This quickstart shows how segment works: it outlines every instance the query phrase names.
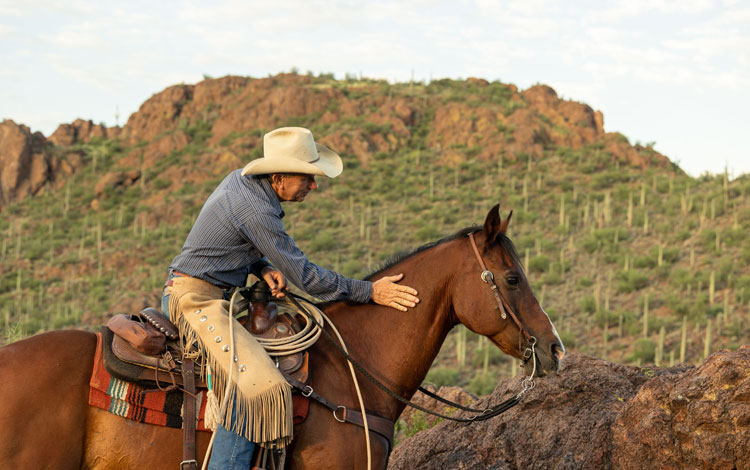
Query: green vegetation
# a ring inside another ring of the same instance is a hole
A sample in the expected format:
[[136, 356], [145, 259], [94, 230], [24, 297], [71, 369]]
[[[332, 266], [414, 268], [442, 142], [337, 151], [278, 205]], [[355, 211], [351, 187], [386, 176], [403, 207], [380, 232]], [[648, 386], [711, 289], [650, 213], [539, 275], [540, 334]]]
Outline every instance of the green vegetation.
[[[674, 168], [638, 167], [609, 153], [599, 140], [574, 148], [555, 144], [554, 136], [565, 132], [550, 118], [541, 119], [546, 129], [534, 135], [535, 148], [510, 151], [516, 124], [498, 121], [530, 106], [521, 96], [497, 81], [484, 86], [454, 80], [389, 85], [383, 81], [350, 79], [341, 82], [321, 74], [303, 86], [338, 92], [321, 111], [278, 123], [310, 126], [317, 136], [357, 132], [373, 141], [392, 142], [365, 159], [343, 152], [346, 170], [340, 178], [321, 181], [320, 189], [303, 205], [286, 204], [285, 225], [312, 261], [361, 278], [394, 253], [408, 250], [482, 221], [490, 207], [500, 201], [502, 211], [515, 210], [509, 233], [526, 265], [533, 290], [555, 322], [567, 348], [629, 364], [646, 363], [672, 356], [690, 364], [702, 360], [705, 353], [747, 342], [750, 325], [750, 248], [746, 235], [750, 230], [750, 176], [729, 180], [720, 174], [691, 178]], [[228, 171], [238, 166], [234, 159], [222, 164], [220, 156], [231, 149], [242, 162], [261, 155], [258, 143], [264, 129], [232, 132], [214, 142], [212, 133], [218, 110], [211, 108], [193, 121], [181, 120], [163, 134], [183, 132], [189, 143], [158, 158], [148, 157], [148, 143], [129, 146], [117, 140], [100, 140], [66, 150], [83, 155], [83, 166], [60, 186], [4, 208], [0, 224], [0, 318], [4, 343], [50, 329], [79, 327], [95, 329], [111, 314], [139, 309], [146, 303], [157, 305], [168, 264], [179, 251], [205, 198]], [[479, 394], [489, 393], [500, 378], [516, 375], [518, 363], [464, 328], [453, 329], [427, 378], [438, 385], [462, 385]], [[508, 146], [488, 157], [477, 142], [442, 147], [430, 127], [436, 113], [453, 103], [467, 103], [478, 126], [486, 108], [499, 118], [485, 129]], [[381, 117], [373, 100], [381, 96], [408, 101], [416, 110], [403, 135]], [[93, 189], [105, 172], [142, 170], [141, 178], [127, 188], [108, 188], [98, 197]], [[363, 112], [323, 124], [322, 114], [342, 109], [344, 100], [361, 99]], [[640, 154], [647, 162], [654, 151], [642, 147]]]

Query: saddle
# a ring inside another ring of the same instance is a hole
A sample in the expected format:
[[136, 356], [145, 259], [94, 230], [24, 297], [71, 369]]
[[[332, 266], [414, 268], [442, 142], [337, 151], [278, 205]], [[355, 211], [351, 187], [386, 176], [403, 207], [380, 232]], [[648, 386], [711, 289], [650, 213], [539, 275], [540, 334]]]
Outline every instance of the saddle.
[[[102, 329], [104, 367], [113, 377], [145, 387], [167, 391], [180, 388], [184, 391], [183, 414], [183, 460], [180, 470], [197, 470], [195, 443], [195, 404], [196, 388], [208, 388], [201, 378], [202, 364], [196, 364], [185, 355], [178, 340], [178, 329], [155, 308], [147, 308], [135, 315], [122, 314], [114, 316]], [[238, 320], [253, 336], [269, 339], [280, 339], [293, 336], [302, 330], [301, 318], [286, 312], [279, 314], [275, 303], [271, 302], [270, 290], [264, 282], [258, 282], [248, 291], [239, 291], [247, 302], [248, 315], [242, 317]], [[309, 383], [308, 351], [301, 351], [290, 355], [272, 357], [280, 371], [290, 380]]]

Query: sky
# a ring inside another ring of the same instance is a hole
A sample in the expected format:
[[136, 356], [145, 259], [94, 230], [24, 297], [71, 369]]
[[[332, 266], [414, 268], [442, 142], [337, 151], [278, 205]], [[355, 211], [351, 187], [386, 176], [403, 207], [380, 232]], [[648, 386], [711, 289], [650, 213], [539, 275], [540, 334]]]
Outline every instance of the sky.
[[650, 144], [693, 176], [727, 170], [735, 177], [750, 170], [750, 0], [679, 0], [549, 1], [543, 0], [475, 1], [407, 0], [364, 1], [346, 0], [241, 1], [158, 1], [0, 0], [0, 119], [12, 119], [48, 136], [61, 124], [81, 118], [112, 125], [123, 123], [148, 97], [175, 83], [195, 83], [208, 76], [238, 75], [260, 77], [296, 69], [303, 73], [332, 73], [338, 78], [353, 75], [396, 82], [475, 77], [512, 83], [522, 90], [540, 82], [553, 87], [561, 98], [583, 102], [603, 112], [605, 131], [624, 133], [632, 143]]

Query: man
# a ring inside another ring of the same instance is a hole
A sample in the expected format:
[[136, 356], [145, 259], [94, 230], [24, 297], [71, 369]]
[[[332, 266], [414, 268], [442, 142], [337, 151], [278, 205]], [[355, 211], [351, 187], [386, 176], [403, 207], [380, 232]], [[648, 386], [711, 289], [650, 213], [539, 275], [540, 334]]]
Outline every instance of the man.
[[[403, 278], [402, 274], [384, 277], [374, 282], [351, 279], [311, 263], [284, 229], [282, 202], [302, 202], [312, 190], [317, 190], [316, 175], [336, 177], [344, 170], [341, 158], [328, 148], [315, 142], [310, 130], [294, 127], [275, 129], [264, 136], [264, 156], [229, 174], [206, 201], [180, 253], [172, 262], [162, 304], [163, 311], [177, 324], [184, 344], [198, 344], [204, 362], [211, 367], [215, 391], [221, 397], [229, 381], [228, 405], [217, 432], [208, 469], [248, 468], [255, 442], [285, 445], [291, 437], [291, 399], [289, 387], [254, 338], [241, 327], [234, 327], [234, 369], [229, 371], [231, 362], [227, 295], [231, 288], [246, 285], [248, 275], [253, 274], [267, 282], [276, 296], [283, 296], [289, 280], [304, 291], [325, 301], [343, 299], [365, 303], [370, 301], [404, 311], [418, 303], [417, 290], [396, 283]], [[268, 402], [281, 403], [282, 410], [268, 410]]]

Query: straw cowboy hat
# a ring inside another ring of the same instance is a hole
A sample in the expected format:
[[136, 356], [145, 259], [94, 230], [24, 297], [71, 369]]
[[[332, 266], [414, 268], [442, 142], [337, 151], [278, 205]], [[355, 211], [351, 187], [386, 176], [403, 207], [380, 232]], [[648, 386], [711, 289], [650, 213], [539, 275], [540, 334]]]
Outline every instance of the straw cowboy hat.
[[264, 156], [248, 163], [242, 171], [242, 175], [255, 175], [277, 173], [298, 173], [327, 176], [333, 178], [339, 175], [343, 169], [342, 159], [337, 154], [321, 144], [315, 142], [310, 130], [298, 127], [284, 127], [272, 131], [264, 135]]

